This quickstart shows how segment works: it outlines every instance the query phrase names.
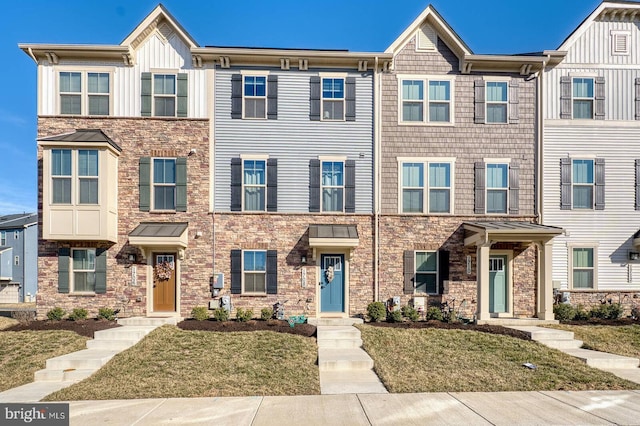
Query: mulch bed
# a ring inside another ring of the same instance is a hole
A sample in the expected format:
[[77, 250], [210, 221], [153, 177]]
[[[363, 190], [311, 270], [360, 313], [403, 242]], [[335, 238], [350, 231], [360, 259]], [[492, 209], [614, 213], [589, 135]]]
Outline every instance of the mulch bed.
[[480, 332], [500, 335], [504, 335], [525, 340], [531, 340], [529, 334], [522, 331], [495, 325], [481, 325], [458, 323], [450, 323], [434, 320], [428, 321], [406, 322], [397, 323], [381, 322], [370, 322], [365, 324], [373, 326], [408, 329], [423, 329], [427, 328], [450, 329], [455, 329], [476, 331]]
[[228, 321], [224, 321], [208, 320], [200, 321], [189, 319], [176, 324], [182, 330], [197, 331], [234, 332], [270, 331], [300, 335], [306, 337], [313, 337], [316, 333], [316, 327], [307, 323], [303, 324], [296, 324], [292, 328], [287, 321], [281, 320], [252, 320], [245, 322], [241, 322], [232, 320]]
[[640, 325], [640, 321], [629, 318], [623, 318], [612, 320], [608, 319], [590, 318], [587, 320], [579, 321], [575, 320], [569, 321], [561, 321], [560, 324], [573, 325], [579, 325], [583, 326], [594, 325], [619, 326]]
[[86, 337], [93, 338], [95, 330], [96, 331], [108, 329], [121, 326], [114, 321], [101, 320], [93, 319], [89, 319], [78, 321], [64, 320], [58, 321], [44, 320], [24, 322], [19, 323], [4, 329], [1, 331], [16, 331], [33, 330], [37, 331], [48, 330], [64, 330], [76, 332], [78, 334]]

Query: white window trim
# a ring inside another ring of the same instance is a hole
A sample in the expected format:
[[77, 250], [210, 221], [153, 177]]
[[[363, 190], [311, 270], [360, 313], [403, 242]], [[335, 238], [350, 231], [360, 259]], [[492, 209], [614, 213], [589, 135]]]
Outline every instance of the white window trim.
[[0, 246], [5, 246], [6, 244], [6, 231], [0, 231]]
[[[79, 151], [96, 151], [98, 156], [97, 161], [97, 174], [92, 176], [80, 176], [79, 171], [79, 166], [80, 165], [76, 164], [76, 173], [75, 180], [71, 180], [76, 182], [77, 194], [77, 205], [86, 206], [93, 206], [100, 205], [100, 150], [84, 148], [79, 148], [75, 150], [76, 163], [79, 161]], [[88, 180], [97, 180], [97, 203], [81, 203], [80, 198], [80, 184], [83, 179]], [[72, 152], [72, 160], [74, 156]]]
[[[100, 186], [101, 178], [100, 176], [102, 167], [101, 166], [102, 149], [87, 147], [69, 148], [71, 147], [53, 147], [49, 149], [49, 153], [47, 161], [49, 162], [48, 167], [49, 171], [48, 176], [50, 188], [49, 201], [49, 206], [97, 206], [101, 205], [101, 195]], [[89, 151], [96, 151], [98, 154], [98, 176], [80, 176], [78, 163], [80, 150]], [[71, 151], [71, 175], [53, 175], [52, 164], [52, 150], [66, 150]], [[53, 203], [54, 189], [53, 181], [58, 178], [71, 179], [71, 198], [70, 203]], [[82, 178], [91, 179], [97, 179], [98, 183], [97, 190], [97, 203], [80, 203], [80, 181]]]
[[[577, 291], [589, 291], [598, 290], [598, 255], [599, 243], [593, 242], [575, 242], [567, 244], [568, 254], [568, 288]], [[573, 286], [573, 248], [588, 248], [593, 249], [593, 288], [581, 288], [575, 289]]]
[[[631, 50], [630, 46], [631, 40], [631, 31], [625, 30], [610, 30], [611, 48], [611, 56], [628, 56]], [[625, 44], [626, 50], [621, 51], [617, 49], [617, 40], [622, 37], [626, 38], [625, 39]]]
[[[596, 82], [595, 82], [597, 75], [586, 73], [570, 73], [571, 81], [571, 120], [593, 120], [595, 117], [595, 100]], [[574, 85], [574, 81], [576, 78], [587, 79], [591, 79], [593, 87], [593, 96], [589, 98], [578, 98], [574, 97], [574, 93], [573, 89]], [[592, 116], [589, 118], [575, 118], [573, 114], [574, 114], [574, 100], [591, 100], [592, 104]]]
[[[243, 212], [267, 212], [267, 196], [268, 188], [267, 184], [268, 162], [268, 156], [246, 155], [241, 155], [242, 167], [241, 166], [242, 174], [242, 188], [241, 207]], [[244, 179], [244, 173], [245, 161], [264, 161], [265, 165], [265, 180], [263, 185], [246, 185]], [[248, 187], [264, 187], [265, 201], [264, 209], [260, 210], [246, 210], [245, 203], [245, 188]]]
[[[151, 157], [150, 178], [150, 212], [175, 212], [177, 207], [177, 190], [175, 189], [177, 185], [177, 170], [174, 171], [174, 181], [173, 185], [164, 183], [160, 184], [154, 183], [154, 171], [155, 169], [154, 164], [155, 160], [173, 160], [175, 165], [177, 162], [177, 157]], [[174, 186], [174, 209], [155, 209], [155, 192], [154, 190], [156, 185], [165, 187]]]
[[436, 281], [435, 279], [436, 287], [436, 293], [420, 292], [417, 291], [417, 281], [414, 286], [414, 294], [419, 296], [430, 295], [439, 295], [438, 289], [439, 285], [439, 254], [438, 250], [414, 250], [414, 275], [416, 282], [418, 273], [425, 274], [433, 274], [433, 272], [419, 272], [417, 269], [418, 266], [417, 261], [417, 253], [435, 253], [436, 257], [436, 269], [435, 273]]
[[[248, 249], [242, 250], [241, 257], [241, 263], [242, 281], [241, 279], [242, 287], [241, 294], [246, 295], [255, 295], [262, 296], [267, 294], [267, 258], [267, 250], [263, 249]], [[245, 271], [245, 266], [244, 262], [245, 256], [245, 252], [263, 252], [265, 255], [265, 271]], [[265, 292], [249, 292], [245, 290], [245, 273], [263, 273], [265, 281]]]
[[[154, 117], [166, 118], [167, 117], [177, 117], [178, 101], [177, 97], [178, 85], [178, 70], [152, 70], [151, 73], [151, 116]], [[169, 76], [170, 75], [174, 76], [175, 85], [173, 94], [156, 94], [154, 81], [157, 75]], [[174, 98], [174, 115], [166, 115], [160, 116], [156, 114], [155, 107], [155, 97], [166, 98]]]
[[[346, 189], [346, 159], [340, 159], [325, 157], [324, 159], [320, 159], [320, 213], [324, 213], [335, 214], [344, 213], [345, 209]], [[342, 163], [343, 180], [343, 184], [340, 186], [324, 185], [322, 176], [323, 162]], [[323, 192], [324, 188], [332, 188], [337, 189], [342, 188], [342, 210], [333, 211], [335, 210], [327, 211], [324, 209], [323, 198]]]
[[[451, 126], [455, 125], [455, 82], [456, 78], [454, 76], [438, 75], [404, 74], [397, 74], [398, 98], [398, 113], [397, 115], [398, 125], [405, 126]], [[419, 80], [423, 82], [424, 87], [423, 112], [423, 121], [403, 121], [402, 116], [403, 99], [402, 96], [402, 82], [405, 80]], [[429, 81], [448, 81], [450, 85], [449, 114], [449, 121], [445, 122], [434, 121], [434, 122], [429, 121], [428, 109], [429, 105], [428, 87]]]
[[[509, 187], [509, 177], [510, 159], [505, 160], [507, 161], [493, 160], [485, 161], [485, 215], [496, 216], [507, 215], [509, 212], [510, 188]], [[489, 187], [488, 182], [488, 175], [486, 171], [489, 165], [507, 165], [507, 183], [506, 188]], [[498, 190], [506, 192], [506, 207], [504, 212], [487, 212], [488, 196], [489, 190]]]
[[[422, 216], [426, 215], [441, 216], [450, 216], [455, 214], [455, 167], [456, 157], [397, 157], [398, 181], [398, 213], [404, 215], [415, 215]], [[428, 194], [429, 189], [428, 174], [428, 167], [430, 163], [448, 163], [451, 165], [450, 170], [450, 212], [442, 213], [429, 213]], [[423, 181], [426, 183], [423, 189], [423, 212], [403, 212], [403, 176], [402, 163], [420, 163], [424, 164], [423, 171], [425, 174]]]
[[[328, 122], [342, 122], [346, 121], [346, 80], [349, 74], [345, 73], [319, 73], [320, 81], [320, 120]], [[342, 119], [332, 119], [324, 118], [324, 103], [325, 99], [323, 96], [323, 83], [324, 79], [343, 79], [343, 98], [341, 99], [334, 98], [326, 99], [330, 102], [342, 102], [343, 106], [343, 115]]]
[[[485, 94], [485, 124], [492, 125], [502, 125], [509, 124], [509, 115], [510, 89], [510, 79], [502, 77], [492, 76], [484, 76], [483, 79], [485, 83], [485, 88], [484, 86]], [[506, 89], [507, 97], [506, 101], [489, 101], [487, 95], [487, 82], [491, 82], [506, 83]], [[492, 122], [488, 121], [488, 116], [487, 111], [489, 104], [495, 105], [500, 104], [506, 105], [506, 120], [503, 122]]]
[[[269, 71], [255, 71], [241, 70], [242, 82], [242, 119], [251, 120], [266, 120], [268, 113], [268, 81]], [[245, 96], [245, 77], [265, 77], [265, 96]], [[245, 99], [264, 99], [265, 107], [264, 111], [265, 111], [264, 117], [247, 117], [245, 114]]]
[[[580, 211], [591, 211], [595, 210], [595, 159], [598, 157], [591, 155], [586, 155], [584, 156], [575, 156], [570, 157], [571, 161], [571, 210]], [[590, 185], [592, 189], [592, 204], [590, 208], [575, 207], [574, 198], [574, 186], [576, 185], [574, 182], [573, 167], [573, 163], [577, 160], [588, 160], [593, 162], [592, 169], [593, 182], [590, 184], [578, 184], [578, 186], [586, 186]]]
[[79, 116], [76, 114], [61, 114], [61, 95], [74, 93], [76, 92], [60, 92], [60, 73], [69, 72], [81, 73], [81, 90], [79, 94], [81, 97], [81, 116], [89, 116], [88, 107], [89, 109], [88, 73], [104, 73], [109, 74], [109, 94], [99, 94], [100, 95], [108, 96], [109, 100], [109, 111], [107, 115], [91, 115], [94, 117], [104, 117], [113, 116], [113, 92], [114, 68], [104, 67], [97, 67], [89, 69], [86, 67], [81, 67], [65, 66], [56, 68], [55, 80], [55, 96], [56, 102], [55, 109], [56, 115], [71, 116]]
[[[94, 267], [93, 272], [95, 276], [96, 270], [97, 254], [95, 248], [72, 247], [70, 252], [69, 261], [69, 268], [68, 266], [69, 274], [69, 292], [75, 294], [95, 294], [95, 280], [94, 283], [94, 291], [75, 291], [75, 273], [76, 271], [73, 266], [73, 252], [82, 250], [83, 251], [87, 251], [94, 250]], [[89, 270], [79, 270], [76, 272], [92, 272]]]

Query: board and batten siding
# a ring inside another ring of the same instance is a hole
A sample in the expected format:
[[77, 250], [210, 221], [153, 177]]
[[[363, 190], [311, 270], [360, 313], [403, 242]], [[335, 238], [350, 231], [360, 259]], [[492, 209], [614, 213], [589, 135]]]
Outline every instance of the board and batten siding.
[[215, 103], [215, 210], [219, 212], [230, 212], [230, 163], [232, 158], [237, 158], [244, 154], [265, 154], [278, 160], [278, 212], [288, 212], [305, 213], [309, 211], [309, 161], [320, 156], [344, 156], [349, 160], [356, 160], [356, 213], [372, 213], [373, 175], [373, 79], [370, 73], [363, 74], [352, 72], [347, 74], [356, 78], [356, 121], [310, 121], [310, 77], [319, 75], [314, 72], [306, 72], [271, 70], [271, 74], [278, 76], [278, 111], [277, 120], [231, 119], [231, 75], [240, 73], [240, 69], [230, 70], [216, 70], [215, 83], [216, 90]]
[[135, 66], [126, 66], [120, 61], [116, 62], [78, 61], [60, 61], [58, 65], [42, 64], [38, 66], [40, 92], [38, 115], [57, 115], [58, 103], [57, 73], [67, 67], [79, 70], [92, 72], [92, 68], [101, 71], [107, 69], [112, 70], [111, 92], [112, 112], [111, 116], [122, 117], [141, 117], [141, 73], [157, 70], [163, 70], [179, 72], [188, 74], [188, 118], [207, 118], [207, 92], [206, 67], [197, 70], [192, 67], [191, 54], [188, 46], [175, 34], [164, 43], [155, 33], [147, 39], [135, 52]]
[[[640, 229], [640, 211], [635, 211], [635, 159], [640, 159], [640, 126], [607, 125], [603, 126], [565, 125], [546, 121], [544, 133], [544, 199], [543, 214], [544, 224], [563, 227], [569, 234], [556, 237], [553, 241], [553, 280], [559, 280], [566, 289], [569, 278], [569, 244], [598, 243], [598, 266], [597, 289], [606, 291], [640, 289], [640, 264], [628, 262], [628, 250], [634, 250], [632, 242], [634, 233]], [[605, 158], [605, 210], [560, 210], [560, 158], [573, 157]]]

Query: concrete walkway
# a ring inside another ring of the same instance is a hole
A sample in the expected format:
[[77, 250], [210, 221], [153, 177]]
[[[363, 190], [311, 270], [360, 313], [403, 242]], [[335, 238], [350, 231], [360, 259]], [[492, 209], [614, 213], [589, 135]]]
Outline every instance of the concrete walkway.
[[76, 401], [70, 403], [70, 425], [100, 424], [141, 426], [167, 424], [255, 426], [262, 425], [404, 425], [408, 424], [441, 425], [600, 425], [608, 424], [633, 425], [640, 424], [640, 391], [605, 391], [555, 392], [453, 393], [326, 395], [306, 396], [196, 398], [186, 399], [151, 399], [108, 401]]
[[[559, 350], [569, 355], [576, 357], [592, 367], [612, 373], [621, 378], [640, 384], [640, 359], [591, 350], [582, 349], [583, 342], [579, 340], [574, 339], [574, 333], [568, 331], [532, 326], [509, 326], [507, 327], [525, 332], [530, 335], [532, 340], [537, 341], [545, 345]], [[640, 419], [638, 419], [638, 424], [640, 424]]]

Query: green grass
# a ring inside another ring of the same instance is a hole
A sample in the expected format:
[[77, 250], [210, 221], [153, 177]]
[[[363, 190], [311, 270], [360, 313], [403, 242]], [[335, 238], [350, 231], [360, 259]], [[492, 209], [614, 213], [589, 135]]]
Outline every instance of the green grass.
[[[365, 349], [374, 360], [375, 370], [389, 391], [394, 393], [419, 392], [480, 392], [559, 390], [591, 390], [638, 389], [640, 386], [605, 372], [591, 368], [582, 362], [563, 353], [534, 342], [504, 336], [464, 330], [420, 329], [395, 329], [364, 325], [360, 327]], [[531, 370], [522, 366], [527, 361], [537, 366], [537, 370]]]
[[187, 397], [277, 395], [298, 395], [319, 394], [319, 377], [317, 364], [317, 348], [315, 339], [270, 331], [221, 333], [202, 331], [185, 331], [173, 326], [164, 326], [155, 330], [138, 344], [117, 355], [101, 369], [88, 379], [50, 395], [46, 398], [51, 401]]
[[[20, 331], [16, 332], [0, 331], [0, 392], [34, 381], [34, 373], [39, 370], [45, 368], [45, 363], [47, 359], [84, 349], [86, 345], [86, 338], [70, 331]], [[0, 325], [7, 322], [3, 320]]]
[[548, 326], [552, 328], [574, 332], [575, 338], [584, 342], [584, 348], [626, 356], [640, 358], [640, 325], [611, 326], [601, 325], [567, 325], [565, 324]]

